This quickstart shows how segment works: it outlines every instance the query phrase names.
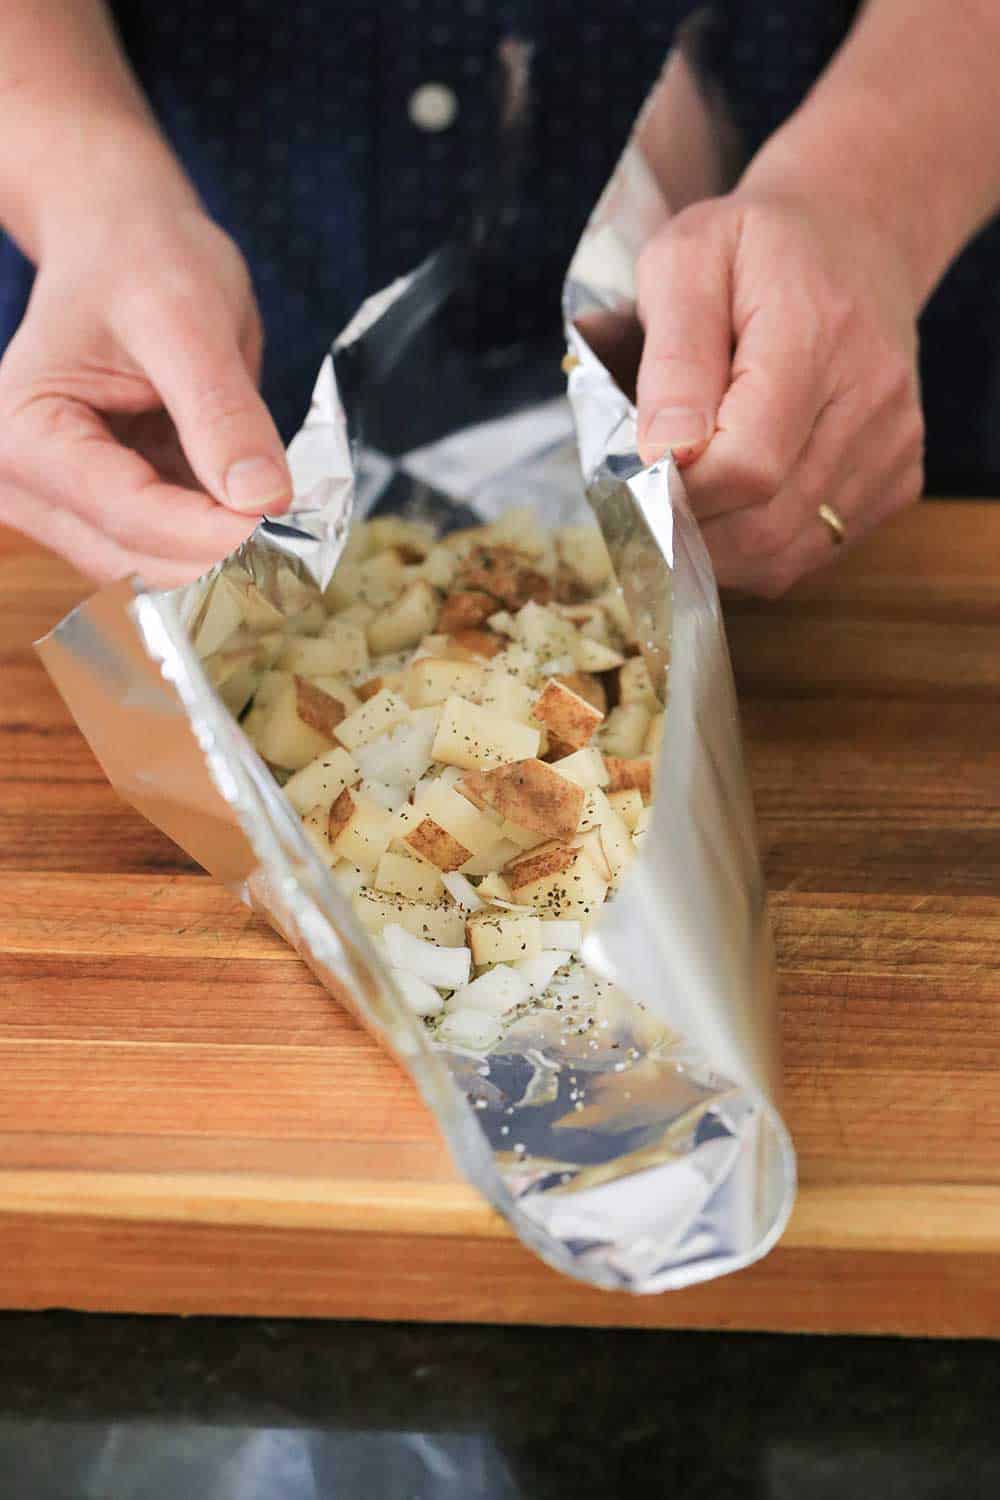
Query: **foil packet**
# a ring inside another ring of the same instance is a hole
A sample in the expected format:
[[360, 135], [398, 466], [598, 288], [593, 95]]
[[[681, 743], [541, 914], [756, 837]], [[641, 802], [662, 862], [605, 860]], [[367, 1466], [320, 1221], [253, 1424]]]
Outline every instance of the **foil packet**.
[[[482, 340], [475, 315], [483, 279], [496, 271], [482, 233], [450, 246], [364, 304], [323, 363], [305, 424], [288, 449], [297, 498], [282, 521], [265, 519], [235, 556], [180, 590], [150, 591], [134, 578], [101, 591], [66, 618], [37, 649], [116, 790], [283, 934], [333, 996], [390, 1048], [417, 1084], [462, 1172], [507, 1219], [521, 1240], [552, 1266], [598, 1287], [648, 1293], [689, 1285], [744, 1266], [765, 1254], [781, 1234], [794, 1200], [795, 1157], [779, 1112], [775, 973], [730, 668], [712, 571], [671, 458], [645, 468], [636, 453], [634, 269], [637, 252], [673, 210], [722, 186], [725, 137], [688, 45], [675, 50], [585, 231], [565, 285], [570, 400], [552, 341], [503, 349]], [[409, 1008], [274, 778], [210, 685], [189, 635], [220, 568], [236, 560], [272, 602], [296, 576], [326, 587], [353, 523], [387, 513], [432, 520], [442, 531], [494, 518], [525, 502], [551, 528], [589, 516], [600, 524], [648, 665], [667, 707], [651, 826], [622, 883], [584, 939], [585, 981], [559, 1003], [518, 1014], [486, 1052], [445, 1047]]]

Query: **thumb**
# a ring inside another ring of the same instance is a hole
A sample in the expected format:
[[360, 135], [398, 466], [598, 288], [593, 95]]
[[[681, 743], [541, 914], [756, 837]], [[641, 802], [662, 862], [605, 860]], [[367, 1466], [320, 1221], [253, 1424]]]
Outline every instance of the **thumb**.
[[292, 483], [280, 436], [251, 376], [228, 312], [204, 307], [196, 325], [171, 310], [162, 319], [146, 316], [129, 341], [131, 350], [158, 393], [176, 427], [183, 451], [197, 478], [211, 496], [226, 507], [245, 514], [282, 513], [292, 499]]
[[639, 450], [644, 463], [652, 463], [670, 450], [681, 467], [694, 462], [706, 448], [714, 432], [719, 407], [729, 383], [732, 354], [729, 258], [724, 240], [707, 228], [701, 233], [683, 226], [683, 215], [652, 242], [639, 261], [638, 311], [646, 333], [637, 382]]

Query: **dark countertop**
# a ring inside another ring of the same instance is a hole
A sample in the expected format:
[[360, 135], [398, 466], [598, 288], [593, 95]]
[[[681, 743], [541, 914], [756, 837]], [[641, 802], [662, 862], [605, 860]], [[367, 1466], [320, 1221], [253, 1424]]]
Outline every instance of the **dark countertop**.
[[1000, 1348], [991, 1344], [767, 1336], [122, 1317], [53, 1313], [0, 1315], [0, 1494], [4, 1500], [492, 1500], [643, 1500], [647, 1497], [777, 1500], [975, 1500], [1000, 1495]]

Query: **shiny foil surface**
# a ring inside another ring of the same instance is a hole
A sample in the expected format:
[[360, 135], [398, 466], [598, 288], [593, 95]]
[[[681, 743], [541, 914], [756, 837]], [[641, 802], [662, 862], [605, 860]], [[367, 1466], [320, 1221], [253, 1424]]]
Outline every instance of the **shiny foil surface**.
[[325, 586], [351, 524], [368, 513], [419, 515], [447, 528], [497, 516], [509, 504], [531, 504], [547, 526], [596, 515], [667, 713], [652, 826], [618, 892], [585, 937], [586, 977], [558, 999], [517, 1017], [486, 1055], [445, 1050], [407, 1006], [269, 771], [210, 686], [187, 634], [218, 568], [185, 589], [153, 593], [134, 580], [105, 589], [72, 613], [38, 647], [47, 668], [117, 790], [281, 932], [332, 994], [393, 1051], [418, 1085], [460, 1168], [536, 1253], [560, 1270], [600, 1287], [650, 1293], [690, 1284], [751, 1263], [779, 1237], [794, 1199], [794, 1155], [777, 1107], [776, 997], [769, 933], [729, 663], [712, 572], [671, 459], [644, 469], [638, 457], [627, 366], [634, 358], [633, 271], [637, 251], [680, 201], [665, 167], [678, 141], [688, 196], [697, 196], [691, 141], [703, 143], [704, 192], [716, 189], [712, 109], [682, 50], [674, 54], [583, 237], [567, 281], [565, 306], [571, 370], [567, 405], [557, 349], [526, 346], [503, 356], [469, 338], [467, 311], [484, 270], [481, 246], [453, 244], [364, 305], [322, 366], [308, 419], [289, 450], [297, 500], [287, 518], [264, 522], [235, 556], [271, 599], [280, 562]]

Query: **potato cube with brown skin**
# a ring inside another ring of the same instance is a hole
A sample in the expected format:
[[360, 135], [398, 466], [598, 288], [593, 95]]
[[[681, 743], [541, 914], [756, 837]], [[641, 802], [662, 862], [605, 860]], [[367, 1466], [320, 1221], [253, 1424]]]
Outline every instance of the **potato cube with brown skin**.
[[483, 666], [470, 661], [440, 659], [435, 657], [422, 657], [410, 663], [405, 672], [403, 690], [409, 702], [415, 707], [429, 706], [442, 703], [450, 696], [472, 696], [483, 682]]
[[[442, 785], [437, 781], [423, 784], [416, 789], [413, 809], [422, 818], [430, 819], [467, 850], [464, 864], [475, 855], [491, 856], [502, 838], [500, 825], [481, 811], [455, 788]], [[408, 837], [418, 825], [411, 823], [403, 832], [403, 838]]]
[[386, 850], [379, 860], [373, 883], [375, 888], [393, 894], [398, 894], [417, 901], [436, 901], [444, 897], [444, 888], [439, 871], [431, 865], [420, 859]]
[[541, 742], [538, 729], [479, 706], [454, 695], [445, 702], [433, 748], [434, 759], [447, 765], [455, 765], [468, 770], [487, 769], [506, 762], [536, 756]]
[[566, 674], [557, 674], [553, 680], [562, 683], [587, 701], [602, 714], [606, 714], [608, 709], [608, 699], [606, 687], [599, 677], [589, 672], [576, 671]]
[[552, 739], [576, 750], [587, 744], [603, 720], [601, 712], [563, 683], [550, 679], [537, 699], [532, 712], [533, 718], [543, 725]]
[[337, 857], [365, 870], [374, 869], [387, 848], [391, 837], [391, 813], [353, 790], [347, 788], [331, 806], [328, 816], [327, 835], [331, 846]]
[[559, 846], [526, 856], [504, 872], [515, 902], [529, 904], [548, 917], [585, 921], [599, 910], [606, 897], [608, 885], [584, 850], [574, 846]]
[[316, 688], [340, 701], [348, 714], [357, 709], [360, 705], [361, 700], [343, 675], [337, 674], [319, 674], [308, 679]]
[[427, 581], [419, 580], [409, 583], [391, 606], [378, 614], [367, 627], [367, 640], [370, 651], [377, 655], [408, 649], [418, 644], [422, 638], [433, 630], [439, 611], [439, 600], [435, 590]]
[[458, 652], [476, 659], [491, 659], [503, 649], [505, 644], [501, 637], [489, 630], [478, 628], [470, 628], [457, 631], [448, 636], [448, 649], [452, 652]]
[[644, 808], [644, 804], [640, 792], [634, 788], [628, 788], [610, 793], [608, 801], [621, 818], [629, 832], [634, 832]]
[[489, 595], [483, 592], [466, 590], [450, 594], [442, 604], [437, 623], [437, 629], [445, 634], [464, 629], [477, 628], [484, 624], [496, 609], [496, 601]]
[[421, 575], [437, 589], [446, 590], [451, 586], [458, 563], [455, 553], [445, 545], [438, 543], [429, 551], [420, 568]]
[[336, 729], [346, 716], [345, 706], [342, 701], [322, 690], [304, 678], [295, 675], [296, 710], [300, 720], [321, 733], [333, 743]]
[[523, 854], [523, 850], [512, 841], [503, 838], [485, 853], [475, 855], [462, 867], [460, 872], [470, 878], [487, 877], [494, 872], [497, 866], [504, 869], [510, 860]]
[[460, 589], [488, 594], [508, 609], [517, 610], [532, 600], [543, 604], [551, 598], [552, 590], [550, 582], [515, 548], [502, 544], [473, 549], [461, 565], [455, 579], [456, 586]]
[[650, 723], [649, 709], [641, 703], [634, 702], [629, 704], [621, 704], [612, 710], [601, 727], [598, 739], [604, 753], [625, 758], [636, 756], [642, 752]]
[[635, 788], [639, 791], [644, 801], [648, 803], [652, 794], [652, 762], [649, 756], [626, 758], [608, 755], [605, 760], [609, 776], [608, 793]]
[[546, 552], [550, 540], [547, 532], [542, 529], [533, 510], [527, 506], [510, 506], [488, 528], [493, 543], [508, 544], [529, 558], [537, 560]]
[[469, 915], [466, 924], [467, 938], [475, 966], [515, 961], [535, 957], [541, 952], [542, 932], [540, 919], [534, 914], [520, 914], [493, 908], [484, 908]]
[[483, 901], [496, 900], [510, 902], [512, 897], [512, 893], [509, 885], [505, 878], [497, 871], [493, 871], [482, 878], [477, 888], [477, 893]]
[[337, 726], [337, 740], [348, 749], [353, 751], [388, 732], [393, 726], [409, 716], [410, 708], [405, 699], [383, 688]]
[[472, 858], [472, 851], [464, 846], [432, 818], [425, 816], [415, 828], [404, 836], [403, 842], [420, 857], [442, 871], [449, 872], [458, 870]]
[[489, 771], [471, 773], [459, 783], [459, 790], [467, 790], [477, 799], [520, 828], [550, 837], [570, 839], [578, 826], [585, 796], [583, 788], [538, 759], [533, 758], [506, 764]]
[[244, 725], [263, 757], [272, 765], [296, 771], [334, 747], [333, 733], [320, 730], [299, 716], [305, 700], [300, 696], [301, 679], [289, 677], [281, 686], [267, 708], [261, 710], [261, 716]]

